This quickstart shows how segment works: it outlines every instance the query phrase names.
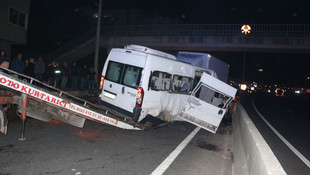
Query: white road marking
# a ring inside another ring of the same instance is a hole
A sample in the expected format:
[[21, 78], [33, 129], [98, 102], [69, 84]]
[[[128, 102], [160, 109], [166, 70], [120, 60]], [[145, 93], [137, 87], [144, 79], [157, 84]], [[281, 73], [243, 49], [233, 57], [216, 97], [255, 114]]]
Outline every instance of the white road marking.
[[169, 156], [150, 174], [153, 175], [162, 175], [169, 167], [177, 157], [187, 145], [198, 132], [201, 128], [199, 127], [197, 127], [177, 146], [173, 152], [171, 152]]
[[269, 127], [287, 146], [294, 152], [296, 156], [298, 156], [300, 160], [304, 162], [306, 165], [307, 166], [310, 168], [310, 161], [305, 157], [291, 144], [272, 126], [263, 116], [258, 110], [254, 104], [254, 97], [252, 100], [252, 105], [255, 110], [257, 113], [261, 118]]

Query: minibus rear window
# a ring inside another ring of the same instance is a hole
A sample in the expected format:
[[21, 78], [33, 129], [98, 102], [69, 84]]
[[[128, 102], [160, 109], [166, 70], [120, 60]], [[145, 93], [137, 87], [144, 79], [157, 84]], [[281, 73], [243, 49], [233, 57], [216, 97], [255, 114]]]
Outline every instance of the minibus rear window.
[[112, 61], [109, 61], [108, 67], [106, 72], [106, 76], [105, 79], [113, 82], [127, 86], [133, 88], [138, 89], [141, 77], [142, 69], [142, 68], [137, 67], [120, 63]]
[[123, 71], [124, 64], [111, 61], [109, 61], [108, 67], [106, 73], [106, 80], [109, 80], [113, 82], [119, 83], [120, 81], [121, 76]]
[[129, 65], [126, 65], [124, 70], [123, 81], [122, 79], [122, 84], [133, 88], [138, 89], [139, 85], [139, 84], [141, 77], [142, 68], [137, 67]]

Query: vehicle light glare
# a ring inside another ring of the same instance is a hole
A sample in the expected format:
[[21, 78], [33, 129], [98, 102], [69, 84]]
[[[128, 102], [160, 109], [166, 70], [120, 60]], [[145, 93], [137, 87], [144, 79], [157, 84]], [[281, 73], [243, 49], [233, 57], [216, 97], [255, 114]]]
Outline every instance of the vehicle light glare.
[[244, 91], [245, 89], [246, 91], [247, 85], [246, 84], [241, 84], [240, 89]]

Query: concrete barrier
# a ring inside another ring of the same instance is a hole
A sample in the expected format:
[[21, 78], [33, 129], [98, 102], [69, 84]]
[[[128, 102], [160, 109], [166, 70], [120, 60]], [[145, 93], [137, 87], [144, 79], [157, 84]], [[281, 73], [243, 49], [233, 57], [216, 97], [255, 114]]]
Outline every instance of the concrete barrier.
[[286, 175], [286, 172], [285, 172], [269, 146], [251, 120], [243, 107], [240, 103], [236, 103], [233, 110], [233, 153], [234, 157], [233, 172], [234, 175]]

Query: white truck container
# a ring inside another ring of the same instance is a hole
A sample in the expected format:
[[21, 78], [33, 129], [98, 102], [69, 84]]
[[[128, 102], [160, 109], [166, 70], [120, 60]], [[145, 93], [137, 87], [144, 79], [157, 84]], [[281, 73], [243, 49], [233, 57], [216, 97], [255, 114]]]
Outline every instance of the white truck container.
[[179, 52], [177, 56], [177, 60], [180, 61], [188, 63], [201, 68], [213, 70], [217, 75], [218, 79], [224, 82], [227, 82], [228, 78], [229, 69], [229, 65], [228, 64], [213, 56], [207, 53], [186, 52]]
[[215, 78], [216, 74], [211, 70], [199, 68], [187, 63], [177, 61], [175, 56], [159, 51], [142, 46], [130, 45], [122, 49], [115, 48], [111, 50], [104, 66], [99, 87], [101, 102], [106, 106], [133, 118], [135, 122], [140, 122], [148, 116], [155, 117], [168, 122], [180, 120], [185, 120], [215, 133], [225, 113], [227, 107], [235, 95], [236, 89]]

